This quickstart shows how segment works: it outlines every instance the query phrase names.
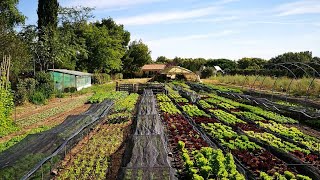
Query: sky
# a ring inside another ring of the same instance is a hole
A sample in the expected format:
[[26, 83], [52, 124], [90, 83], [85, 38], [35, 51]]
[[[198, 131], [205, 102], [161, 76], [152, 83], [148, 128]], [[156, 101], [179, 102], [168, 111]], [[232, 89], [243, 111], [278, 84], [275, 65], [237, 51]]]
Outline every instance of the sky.
[[[131, 34], [131, 40], [141, 40], [146, 43], [152, 52], [152, 58], [155, 59], [159, 56], [165, 56], [169, 58], [179, 57], [192, 58], [227, 58], [235, 60], [245, 57], [257, 57], [269, 59], [283, 53], [287, 52], [312, 51], [314, 56], [320, 56], [320, 0], [59, 0], [60, 5], [65, 7], [76, 6], [83, 6], [96, 8], [93, 12], [94, 20], [111, 17], [118, 23], [123, 25]], [[26, 24], [37, 24], [37, 4], [38, 0], [20, 0], [18, 7], [21, 12], [28, 17]]]

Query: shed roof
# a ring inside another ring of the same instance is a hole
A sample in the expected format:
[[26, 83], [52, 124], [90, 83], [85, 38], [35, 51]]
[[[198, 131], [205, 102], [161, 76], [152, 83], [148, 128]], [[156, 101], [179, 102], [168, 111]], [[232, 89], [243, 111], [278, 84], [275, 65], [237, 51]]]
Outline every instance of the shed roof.
[[167, 76], [176, 77], [174, 76], [179, 74], [183, 75], [187, 80], [196, 81], [200, 81], [200, 80], [199, 76], [190, 70], [189, 70], [185, 68], [183, 68], [179, 66], [172, 66], [167, 68], [162, 71], [161, 70], [161, 74], [166, 74]]
[[78, 71], [69, 70], [65, 69], [47, 69], [50, 71], [58, 72], [62, 73], [67, 74], [78, 76], [93, 76], [93, 74], [89, 73], [82, 72]]
[[142, 67], [142, 71], [146, 71], [157, 70], [161, 70], [165, 69], [166, 65], [164, 64], [147, 64]]

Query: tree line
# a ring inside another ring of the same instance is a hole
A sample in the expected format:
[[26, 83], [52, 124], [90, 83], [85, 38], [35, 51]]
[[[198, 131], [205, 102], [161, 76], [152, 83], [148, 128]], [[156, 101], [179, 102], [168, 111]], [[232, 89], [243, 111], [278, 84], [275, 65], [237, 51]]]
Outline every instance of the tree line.
[[[188, 69], [194, 72], [201, 73], [204, 78], [211, 76], [215, 72], [214, 66], [220, 66], [227, 74], [236, 75], [234, 74], [253, 75], [263, 75], [288, 76], [292, 77], [293, 75], [288, 70], [281, 66], [277, 65], [277, 64], [285, 63], [283, 65], [292, 71], [297, 77], [301, 77], [307, 74], [299, 67], [301, 67], [307, 71], [312, 72], [312, 70], [305, 65], [311, 66], [320, 72], [320, 58], [312, 55], [312, 52], [308, 51], [302, 52], [289, 52], [279, 55], [268, 60], [260, 58], [250, 58], [246, 57], [238, 60], [224, 59], [223, 58], [219, 59], [190, 58], [184, 58], [176, 57], [173, 59], [166, 58], [165, 56], [160, 56], [156, 59], [156, 63], [161, 63], [180, 66]], [[301, 62], [307, 65], [298, 64], [297, 66], [289, 64], [293, 62]], [[202, 67], [206, 67], [205, 69]]]
[[[48, 69], [64, 69], [75, 70], [106, 75], [115, 75], [123, 72], [128, 73], [135, 71], [147, 63], [151, 63], [151, 52], [148, 47], [140, 40], [131, 40], [130, 36], [130, 32], [125, 29], [123, 25], [116, 23], [110, 16], [94, 22], [93, 8], [83, 7], [61, 7], [57, 0], [39, 0], [37, 10], [38, 20], [36, 25], [25, 25], [25, 21], [27, 17], [20, 12], [17, 7], [19, 0], [1, 0], [0, 5], [0, 40], [1, 46], [0, 53], [12, 56], [10, 72], [10, 80], [12, 85], [12, 89], [18, 92], [18, 99], [23, 102], [29, 99], [45, 99], [51, 96], [53, 92], [43, 90], [47, 88], [52, 89], [53, 87], [49, 74], [47, 73]], [[32, 94], [25, 95], [28, 90]]]

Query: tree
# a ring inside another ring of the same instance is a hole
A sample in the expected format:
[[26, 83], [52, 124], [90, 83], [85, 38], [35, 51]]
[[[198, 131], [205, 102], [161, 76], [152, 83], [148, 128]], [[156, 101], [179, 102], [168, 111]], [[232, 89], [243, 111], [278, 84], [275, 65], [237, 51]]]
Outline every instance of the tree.
[[4, 31], [11, 30], [17, 25], [22, 24], [25, 22], [25, 16], [21, 14], [17, 8], [17, 4], [19, 3], [19, 0], [1, 0], [0, 3], [0, 31]]
[[140, 39], [139, 41], [135, 41], [131, 42], [127, 51], [124, 57], [123, 58], [123, 69], [124, 73], [129, 74], [133, 74], [131, 73], [136, 72], [144, 65], [152, 62], [151, 53], [151, 52], [146, 44], [144, 44]]
[[228, 59], [209, 59], [206, 64], [206, 66], [210, 67], [217, 66], [221, 67], [222, 69], [226, 71], [228, 70], [232, 70], [236, 69], [237, 65], [236, 62]]
[[20, 13], [17, 8], [18, 0], [1, 0], [0, 3], [0, 50], [1, 58], [3, 54], [4, 55], [10, 55], [11, 57], [10, 79], [12, 83], [16, 80], [18, 75], [23, 72], [28, 71], [29, 66], [28, 65], [30, 56], [25, 43], [19, 38], [13, 28], [17, 25], [23, 24], [25, 20], [25, 16]]
[[125, 54], [128, 42], [130, 39], [130, 33], [124, 29], [123, 25], [118, 25], [110, 18], [108, 19], [104, 19], [100, 22], [97, 22], [88, 24], [84, 27], [82, 32], [78, 32], [85, 38], [86, 48], [88, 55], [88, 59], [82, 59], [77, 63], [77, 67], [86, 70], [90, 72], [115, 73], [120, 71], [122, 67], [122, 59]]
[[46, 30], [52, 33], [56, 30], [58, 23], [58, 18], [59, 4], [57, 0], [39, 0], [38, 4], [38, 8], [37, 12], [38, 16], [38, 28], [41, 36]]
[[308, 51], [304, 51], [306, 52], [291, 52], [285, 53], [274, 58], [270, 59], [270, 63], [274, 64], [278, 63], [289, 62], [304, 62], [304, 63], [312, 61], [312, 52]]
[[76, 70], [74, 69], [81, 70], [87, 70], [87, 66], [82, 66], [81, 62], [85, 62], [88, 58], [88, 52], [86, 48], [85, 30], [86, 30], [88, 20], [93, 18], [92, 12], [93, 8], [83, 7], [78, 7], [66, 8], [60, 7], [59, 12], [59, 24], [62, 24], [58, 28], [57, 32], [58, 36], [57, 44], [59, 48], [58, 50], [57, 59], [55, 62], [55, 67]]
[[156, 59], [156, 63], [161, 63], [166, 64], [171, 62], [173, 61], [169, 59], [164, 56], [160, 56]]
[[268, 62], [266, 60], [259, 58], [243, 58], [239, 60], [238, 59], [237, 65], [238, 63], [238, 68], [241, 69], [263, 69], [264, 65]]
[[59, 48], [58, 44], [59, 44], [58, 38], [56, 33], [57, 29], [58, 21], [58, 17], [59, 5], [57, 0], [39, 0], [38, 3], [38, 8], [37, 12], [38, 16], [38, 33], [37, 31], [39, 38], [38, 47], [41, 52], [42, 53], [38, 53], [40, 62], [39, 63], [41, 72], [42, 70], [46, 71], [49, 67], [50, 64], [55, 64], [55, 60], [58, 59], [57, 56], [59, 52]]

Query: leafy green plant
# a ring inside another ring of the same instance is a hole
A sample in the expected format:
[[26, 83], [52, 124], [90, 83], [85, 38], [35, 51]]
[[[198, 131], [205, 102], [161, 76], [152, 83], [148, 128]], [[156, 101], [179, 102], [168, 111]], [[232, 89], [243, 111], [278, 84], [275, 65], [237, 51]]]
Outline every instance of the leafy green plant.
[[226, 123], [230, 124], [243, 123], [247, 123], [245, 122], [240, 119], [239, 119], [235, 116], [222, 110], [210, 110], [210, 112], [211, 112], [220, 120]]
[[202, 107], [203, 108], [207, 109], [214, 108], [214, 107], [215, 106], [211, 105], [205, 101], [204, 100], [200, 100], [199, 103]]
[[104, 92], [104, 90], [96, 92], [91, 98], [90, 97], [88, 101], [91, 103], [99, 103], [107, 99], [111, 100], [115, 100], [128, 96], [128, 92], [118, 91]]
[[103, 125], [99, 131], [93, 135], [87, 145], [83, 147], [84, 149], [75, 154], [74, 158], [67, 164], [62, 164], [64, 170], [58, 175], [57, 179], [70, 179], [74, 178], [85, 179], [105, 179], [107, 170], [110, 165], [109, 161], [110, 157], [121, 145], [125, 135], [124, 136], [125, 127], [129, 124], [125, 123], [119, 124], [107, 124]]
[[209, 102], [211, 101], [215, 101], [213, 102], [219, 101], [230, 104], [236, 108], [241, 108], [246, 110], [263, 117], [267, 119], [265, 120], [273, 120], [280, 123], [297, 123], [298, 121], [293, 119], [289, 117], [284, 116], [270, 111], [264, 110], [259, 107], [252, 106], [250, 105], [244, 104], [234, 101], [233, 100], [218, 96], [215, 94], [209, 94], [209, 96], [217, 100], [207, 99], [205, 100]]
[[303, 132], [298, 129], [295, 127], [290, 127], [290, 128], [283, 125], [275, 122], [273, 121], [269, 121], [269, 123], [261, 122], [257, 122], [258, 125], [262, 127], [270, 130], [273, 132], [279, 133], [279, 134], [289, 138], [295, 141], [305, 145], [311, 149], [315, 151], [318, 151], [319, 149], [320, 140], [316, 138], [303, 133]]
[[70, 102], [72, 103], [62, 105], [57, 107], [52, 108], [40, 113], [35, 114], [28, 117], [17, 120], [17, 122], [16, 122], [19, 127], [25, 127], [30, 125], [44, 120], [49, 117], [53, 116], [66, 111], [73, 109], [82, 105], [86, 102], [87, 102], [87, 97], [83, 97], [79, 98], [75, 101]]
[[243, 150], [251, 150], [260, 149], [260, 146], [253, 142], [249, 141], [248, 137], [243, 135], [239, 136], [236, 132], [233, 131], [231, 127], [224, 125], [220, 123], [213, 123], [203, 124], [202, 122], [201, 126], [208, 134], [219, 141], [223, 146], [227, 147], [232, 150], [236, 149]]
[[188, 171], [188, 176], [194, 179], [208, 179], [212, 178], [219, 179], [230, 179], [245, 180], [244, 176], [237, 171], [235, 163], [232, 154], [228, 153], [225, 157], [223, 153], [220, 149], [215, 149], [208, 147], [203, 147], [199, 150], [194, 150], [191, 154], [193, 158], [190, 157], [189, 153], [185, 148], [183, 142], [179, 141], [179, 148], [182, 153], [182, 158], [184, 162], [184, 166], [187, 173]]
[[208, 117], [210, 118], [211, 116], [207, 114], [203, 111], [198, 108], [197, 106], [193, 105], [185, 105], [183, 106], [182, 107], [183, 111], [185, 112], [191, 117], [197, 116], [198, 117]]
[[30, 101], [34, 104], [40, 105], [41, 104], [45, 104], [45, 103], [47, 99], [43, 93], [41, 92], [43, 91], [37, 91], [33, 93], [30, 97]]
[[156, 96], [158, 101], [161, 102], [170, 102], [171, 101], [169, 97], [167, 95], [163, 94], [157, 94], [157, 96]]
[[285, 152], [289, 152], [294, 153], [292, 152], [299, 151], [308, 154], [310, 153], [310, 151], [305, 149], [301, 148], [294, 144], [280, 139], [281, 138], [278, 138], [272, 134], [264, 132], [265, 133], [259, 133], [251, 131], [246, 131], [246, 133], [247, 135], [257, 139], [268, 144], [269, 145], [279, 149]]
[[[14, 105], [13, 100], [13, 95], [10, 91], [10, 87], [6, 88], [5, 86], [2, 86], [2, 82], [4, 79], [0, 79], [0, 137], [1, 137], [10, 133], [14, 131], [18, 130], [18, 128], [12, 120], [11, 117], [11, 113]], [[1, 78], [1, 74], [0, 77]]]
[[239, 111], [241, 112], [233, 112], [233, 114], [235, 114], [246, 119], [253, 121], [261, 121], [266, 120], [260, 116], [257, 115], [251, 112], [243, 111]]
[[159, 107], [161, 111], [169, 114], [181, 114], [180, 110], [176, 108], [176, 106], [171, 102], [159, 102]]

